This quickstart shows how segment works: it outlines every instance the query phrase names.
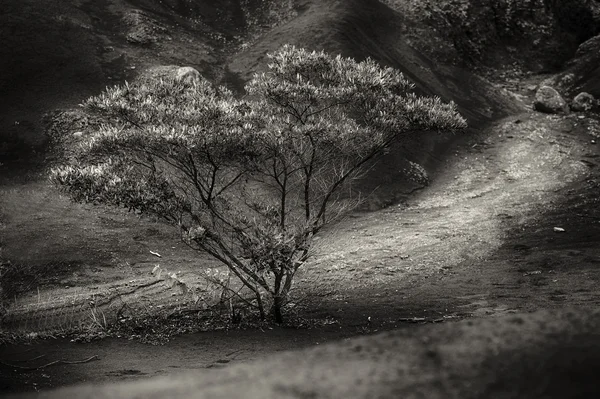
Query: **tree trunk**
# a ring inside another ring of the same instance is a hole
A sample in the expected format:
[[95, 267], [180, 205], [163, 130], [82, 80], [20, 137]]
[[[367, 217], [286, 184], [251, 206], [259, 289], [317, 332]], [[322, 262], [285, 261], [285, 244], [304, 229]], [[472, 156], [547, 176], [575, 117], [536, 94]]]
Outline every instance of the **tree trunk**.
[[259, 292], [256, 292], [257, 305], [259, 310], [261, 320], [263, 320], [263, 322], [266, 318], [264, 307], [261, 296]]
[[272, 312], [275, 322], [279, 324], [283, 323], [282, 306], [284, 302], [282, 297], [278, 295], [273, 298]]

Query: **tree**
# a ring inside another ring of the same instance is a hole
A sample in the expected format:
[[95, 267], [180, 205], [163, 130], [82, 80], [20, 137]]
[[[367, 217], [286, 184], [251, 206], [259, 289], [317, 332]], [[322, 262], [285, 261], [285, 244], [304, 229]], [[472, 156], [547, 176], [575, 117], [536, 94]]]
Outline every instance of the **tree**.
[[98, 96], [88, 99], [83, 106], [101, 116], [103, 124], [86, 133], [79, 142], [69, 147], [64, 163], [52, 170], [51, 179], [62, 187], [75, 201], [117, 205], [155, 216], [179, 226], [183, 241], [199, 251], [205, 251], [226, 265], [253, 294], [253, 302], [264, 319], [269, 309], [276, 322], [283, 322], [282, 310], [288, 299], [295, 273], [307, 259], [314, 235], [357, 204], [351, 184], [394, 141], [406, 136], [434, 130], [456, 131], [467, 126], [453, 104], [446, 104], [436, 97], [421, 97], [413, 93], [413, 85], [399, 72], [391, 68], [382, 68], [371, 59], [361, 62], [320, 52], [310, 52], [287, 45], [270, 56], [269, 72], [256, 74], [246, 87], [247, 95], [241, 100], [224, 87], [214, 87], [204, 79], [182, 81], [169, 77], [109, 88]]

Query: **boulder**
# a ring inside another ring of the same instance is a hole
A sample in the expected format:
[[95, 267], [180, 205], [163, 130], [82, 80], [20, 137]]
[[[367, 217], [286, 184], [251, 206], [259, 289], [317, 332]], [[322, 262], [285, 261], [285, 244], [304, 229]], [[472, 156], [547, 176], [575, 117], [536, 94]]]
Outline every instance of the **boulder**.
[[561, 113], [565, 114], [569, 113], [569, 108], [567, 103], [557, 91], [553, 88], [549, 86], [541, 86], [537, 91], [535, 97], [534, 103], [533, 105], [535, 110], [546, 113], [556, 114]]
[[594, 96], [586, 92], [581, 92], [574, 98], [571, 104], [571, 109], [579, 112], [592, 110], [591, 109], [595, 106], [596, 102]]
[[[597, 98], [600, 98], [600, 34], [581, 44], [572, 60], [567, 64], [567, 70], [548, 81], [549, 85], [559, 88], [562, 93], [567, 93], [572, 96], [580, 92], [590, 93]], [[567, 78], [571, 75], [572, 79]]]
[[179, 67], [176, 72], [176, 80], [182, 82], [192, 84], [196, 84], [203, 80], [202, 76], [199, 71], [192, 67]]

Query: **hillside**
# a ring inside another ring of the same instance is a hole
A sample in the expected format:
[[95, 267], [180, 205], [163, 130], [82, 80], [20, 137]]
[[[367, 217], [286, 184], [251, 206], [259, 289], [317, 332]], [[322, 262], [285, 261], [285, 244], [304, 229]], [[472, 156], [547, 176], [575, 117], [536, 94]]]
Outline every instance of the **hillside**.
[[[0, 156], [3, 160], [5, 174], [42, 159], [46, 140], [43, 133], [49, 112], [72, 107], [108, 85], [133, 79], [150, 68], [162, 65], [190, 65], [215, 82], [225, 84], [241, 92], [245, 81], [265, 65], [265, 54], [286, 43], [338, 53], [358, 59], [369, 57], [402, 71], [426, 94], [434, 94], [456, 102], [472, 128], [519, 110], [511, 93], [505, 91], [510, 80], [532, 73], [556, 71], [575, 54], [578, 46], [599, 31], [598, 6], [579, 0], [569, 7], [547, 0], [537, 0], [511, 6], [511, 2], [472, 4], [467, 1], [432, 2], [359, 0], [345, 1], [278, 0], [274, 1], [166, 1], [47, 1], [6, 1], [1, 19], [0, 37], [5, 44], [0, 51], [0, 105], [4, 110], [0, 118]], [[428, 164], [422, 150], [415, 152], [424, 143], [416, 143], [404, 150], [413, 160]], [[405, 181], [381, 194], [376, 203], [389, 203]], [[395, 169], [403, 166], [400, 156], [387, 158], [382, 164]], [[370, 192], [378, 185], [367, 184], [363, 191]], [[434, 150], [436, 143], [425, 143], [425, 149]], [[594, 76], [591, 70], [578, 75]], [[488, 20], [495, 21], [489, 29]]]
[[270, 6], [260, 1], [145, 1], [105, 0], [96, 2], [78, 0], [41, 2], [37, 0], [13, 1], [3, 2], [3, 11], [0, 17], [0, 37], [3, 43], [0, 53], [0, 105], [3, 111], [0, 121], [1, 142], [0, 153], [4, 159], [31, 159], [31, 146], [39, 147], [44, 142], [42, 118], [47, 111], [74, 106], [106, 86], [131, 79], [150, 66], [163, 65], [192, 65], [208, 77], [218, 79], [222, 69], [224, 48], [241, 44], [242, 40], [253, 35], [264, 24], [273, 25], [286, 16], [289, 8], [284, 1]]
[[[452, 338], [451, 350], [481, 356], [488, 372], [459, 374], [455, 378], [480, 378], [480, 389], [499, 390], [492, 377], [497, 369], [509, 380], [527, 383], [506, 370], [521, 360], [513, 355], [524, 348], [553, 367], [552, 359], [536, 350], [545, 346], [561, 354], [580, 330], [595, 357], [581, 363], [596, 365], [597, 339], [590, 335], [582, 317], [558, 309], [599, 306], [600, 222], [598, 211], [600, 118], [597, 101], [600, 97], [600, 2], [592, 0], [159, 0], [4, 0], [0, 17], [0, 210], [0, 331], [12, 337], [47, 335], [62, 339], [0, 346], [0, 391], [32, 391], [84, 382], [95, 383], [211, 368], [263, 358], [282, 350], [307, 346], [396, 328], [406, 331], [367, 339], [356, 344], [385, 348], [391, 338], [398, 352], [385, 352], [391, 368], [423, 367], [435, 374], [440, 387], [427, 392], [445, 397], [444, 372], [460, 363], [419, 361], [431, 349], [426, 342], [405, 361], [396, 357], [422, 336]], [[76, 116], [77, 104], [110, 85], [169, 70], [174, 65], [195, 67], [212, 82], [225, 85], [240, 95], [251, 74], [265, 69], [266, 54], [286, 43], [361, 59], [369, 58], [398, 69], [416, 83], [418, 92], [456, 102], [469, 124], [468, 132], [455, 136], [422, 136], [400, 143], [377, 161], [357, 186], [367, 197], [364, 207], [317, 236], [314, 254], [297, 277], [292, 326], [258, 325], [245, 319], [233, 325], [226, 311], [199, 308], [198, 303], [167, 277], [156, 278], [156, 265], [189, 284], [204, 287], [200, 272], [221, 270], [219, 262], [182, 244], [173, 228], [122, 210], [71, 203], [46, 181], [45, 172], [54, 155], [47, 145], [47, 126], [64, 129], [69, 135], [86, 127]], [[537, 90], [549, 84], [572, 106], [574, 97], [584, 90], [597, 98], [593, 108], [580, 111], [544, 113], [535, 110]], [[85, 359], [97, 354], [98, 360], [72, 367], [67, 365], [25, 371], [9, 365], [37, 365], [38, 359]], [[338, 343], [323, 352], [314, 351], [314, 363], [299, 362], [305, 370], [323, 362], [328, 352], [354, 363]], [[161, 349], [119, 339], [100, 340], [88, 346], [73, 342], [111, 336], [162, 344], [180, 333], [194, 333], [171, 341]], [[412, 181], [405, 174], [409, 160], [425, 168], [428, 181]], [[375, 373], [370, 385], [387, 375], [374, 356], [359, 364]], [[556, 316], [561, 339], [547, 341], [543, 324]], [[453, 321], [501, 316], [510, 321], [505, 337], [495, 320]], [[451, 325], [415, 331], [415, 324], [445, 323]], [[497, 362], [489, 352], [502, 349], [509, 360]], [[481, 344], [473, 349], [460, 336], [476, 336]], [[88, 333], [71, 336], [64, 331], [78, 327]], [[523, 366], [535, 379], [541, 376], [529, 364]], [[285, 391], [291, 397], [303, 397], [304, 391]], [[256, 369], [282, 366], [275, 360]], [[248, 373], [250, 368], [239, 367], [231, 373]], [[315, 397], [327, 397], [327, 384]], [[521, 321], [526, 325], [522, 337], [517, 331]], [[110, 328], [100, 321], [103, 316], [113, 323]], [[574, 364], [586, 350], [579, 347]], [[531, 318], [526, 313], [547, 309]], [[482, 342], [496, 343], [489, 350]]]

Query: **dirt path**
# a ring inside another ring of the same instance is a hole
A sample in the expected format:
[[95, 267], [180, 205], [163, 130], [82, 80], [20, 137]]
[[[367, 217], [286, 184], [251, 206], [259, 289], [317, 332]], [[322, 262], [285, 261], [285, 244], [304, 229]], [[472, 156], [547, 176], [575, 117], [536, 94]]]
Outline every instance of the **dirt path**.
[[[92, 383], [127, 380], [180, 373], [191, 370], [220, 368], [261, 358], [282, 351], [318, 345], [351, 335], [336, 326], [325, 330], [303, 330], [276, 328], [263, 331], [258, 330], [244, 331], [222, 331], [202, 333], [178, 337], [165, 346], [153, 346], [123, 339], [109, 339], [83, 344], [72, 343], [67, 340], [56, 340], [39, 341], [32, 345], [22, 345], [0, 348], [0, 368], [0, 392], [10, 392], [33, 391], [85, 382]], [[52, 366], [38, 370], [24, 370], [6, 366], [10, 364], [19, 367], [38, 367], [57, 360], [76, 361], [88, 359], [97, 355], [97, 360], [75, 365], [64, 364]]]
[[[381, 324], [397, 326], [399, 318], [420, 317], [439, 319], [444, 316], [455, 318], [496, 314], [556, 306], [560, 303], [581, 304], [598, 302], [595, 285], [600, 277], [597, 265], [600, 261], [600, 253], [593, 244], [600, 239], [599, 215], [590, 215], [589, 204], [597, 199], [595, 160], [599, 153], [588, 128], [598, 123], [573, 115], [566, 118], [535, 113], [527, 113], [504, 119], [479, 135], [468, 138], [442, 166], [433, 184], [405, 204], [379, 212], [356, 216], [337, 226], [321, 247], [306, 276], [307, 282], [317, 283], [311, 275], [323, 268], [334, 286], [345, 287], [337, 292], [340, 302], [364, 309], [363, 316], [378, 317]], [[563, 228], [565, 232], [556, 232], [554, 227]], [[364, 304], [370, 300], [378, 306]]]
[[[31, 364], [19, 361], [46, 355], [36, 363], [58, 359], [75, 360], [98, 355], [100, 360], [77, 366], [63, 365], [32, 372], [17, 371], [0, 365], [0, 391], [31, 390], [83, 382], [109, 381], [175, 373], [183, 369], [216, 367], [266, 356], [276, 351], [300, 347], [359, 334], [429, 322], [439, 322], [570, 305], [599, 305], [600, 297], [596, 287], [600, 279], [600, 213], [593, 213], [598, 204], [598, 147], [591, 142], [597, 139], [598, 121], [574, 115], [559, 117], [529, 112], [501, 120], [489, 128], [458, 143], [438, 170], [432, 184], [405, 203], [376, 212], [354, 214], [321, 237], [312, 261], [298, 278], [297, 297], [305, 297], [305, 314], [317, 318], [331, 317], [336, 323], [324, 328], [309, 330], [276, 329], [265, 331], [238, 331], [206, 333], [178, 338], [164, 347], [154, 347], [124, 340], [113, 339], [87, 344], [53, 341], [2, 349], [0, 359], [6, 363]], [[55, 296], [65, 295], [67, 288], [55, 288], [50, 291]], [[147, 264], [139, 269], [147, 273], [152, 265]]]

